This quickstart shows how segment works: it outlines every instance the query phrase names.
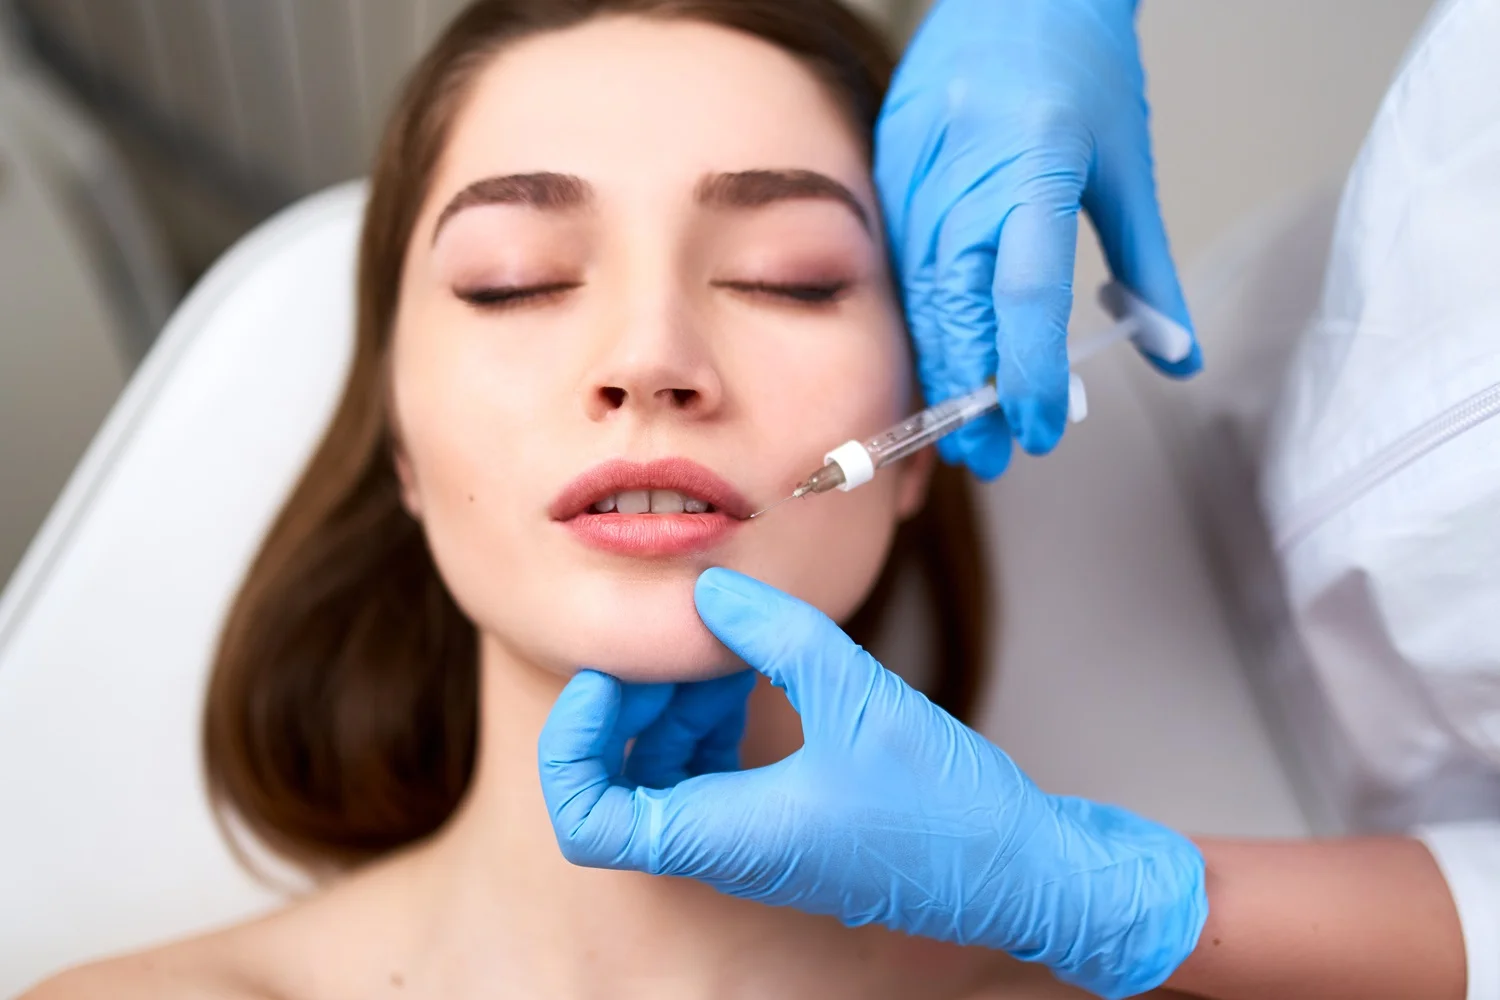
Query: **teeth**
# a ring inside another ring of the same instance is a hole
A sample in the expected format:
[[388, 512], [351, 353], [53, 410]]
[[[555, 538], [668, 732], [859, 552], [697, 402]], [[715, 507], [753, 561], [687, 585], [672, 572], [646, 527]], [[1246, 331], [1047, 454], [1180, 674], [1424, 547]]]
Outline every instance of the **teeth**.
[[592, 505], [591, 510], [600, 514], [614, 512], [625, 514], [676, 514], [680, 513], [699, 514], [707, 513], [712, 507], [708, 502], [669, 490], [630, 490], [606, 497]]
[[616, 497], [616, 509], [623, 514], [643, 514], [651, 511], [651, 491], [645, 490], [632, 490], [619, 493]]
[[655, 514], [667, 514], [682, 513], [684, 509], [684, 501], [682, 495], [674, 491], [666, 490], [651, 490], [650, 495], [650, 511]]

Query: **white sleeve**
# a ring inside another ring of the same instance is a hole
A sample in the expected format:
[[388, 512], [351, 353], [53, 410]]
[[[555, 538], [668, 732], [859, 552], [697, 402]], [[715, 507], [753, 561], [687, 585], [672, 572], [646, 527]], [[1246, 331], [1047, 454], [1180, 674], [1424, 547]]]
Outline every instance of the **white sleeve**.
[[1500, 1000], [1500, 822], [1478, 822], [1425, 827], [1417, 831], [1417, 836], [1427, 847], [1435, 859], [1447, 882], [1454, 899], [1462, 927], [1467, 955], [1467, 1000]]

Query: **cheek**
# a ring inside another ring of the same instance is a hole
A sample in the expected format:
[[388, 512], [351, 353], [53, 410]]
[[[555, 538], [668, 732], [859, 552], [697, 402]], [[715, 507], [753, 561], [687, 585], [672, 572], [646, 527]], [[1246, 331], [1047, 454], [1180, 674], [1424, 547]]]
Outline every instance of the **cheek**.
[[[429, 548], [451, 595], [476, 624], [484, 624], [487, 609], [502, 606], [512, 575], [495, 571], [511, 559], [524, 533], [520, 512], [536, 504], [518, 471], [535, 467], [536, 436], [524, 432], [537, 402], [536, 379], [517, 379], [515, 372], [526, 370], [501, 358], [485, 357], [486, 344], [476, 338], [418, 334], [398, 337], [392, 367], [392, 394], [397, 427]], [[412, 330], [421, 331], [424, 324], [414, 321]]]
[[506, 367], [477, 363], [474, 353], [440, 335], [425, 337], [419, 334], [399, 338], [393, 361], [393, 399], [396, 423], [426, 521], [440, 522], [468, 506], [470, 496], [492, 498], [501, 471], [514, 466], [526, 444], [524, 436], [513, 433], [518, 395], [527, 392], [523, 381], [505, 377]]
[[836, 621], [845, 621], [865, 600], [883, 568], [897, 526], [897, 496], [888, 477], [878, 477], [875, 481], [847, 494], [839, 491], [792, 501], [768, 516], [725, 565], [763, 580], [814, 605]]
[[[545, 513], [557, 486], [602, 456], [590, 453], [586, 422], [569, 408], [577, 405], [563, 374], [573, 368], [566, 359], [544, 349], [508, 346], [481, 330], [454, 331], [413, 317], [408, 328], [429, 333], [429, 339], [399, 338], [393, 365], [393, 402], [429, 549], [446, 588], [467, 617], [497, 646], [521, 661], [565, 676], [581, 666], [599, 667], [631, 681], [694, 679], [726, 671], [734, 661], [699, 621], [692, 600], [693, 583], [703, 568], [683, 562], [623, 573], [617, 564], [582, 551]], [[530, 343], [558, 342], [553, 338], [531, 338]]]
[[[820, 352], [804, 351], [809, 360], [789, 372], [786, 365], [766, 365], [750, 433], [757, 437], [756, 453], [775, 457], [767, 462], [782, 470], [781, 480], [767, 493], [765, 502], [786, 495], [799, 480], [823, 464], [825, 452], [847, 440], [867, 438], [908, 414], [912, 399], [912, 374], [904, 334], [885, 313], [876, 313], [857, 325], [858, 337], [830, 341]], [[850, 492], [835, 491], [789, 501], [750, 526], [734, 550], [732, 566], [810, 602], [838, 621], [847, 618], [864, 600], [883, 568], [900, 515], [901, 478], [895, 469], [885, 469], [871, 482]]]

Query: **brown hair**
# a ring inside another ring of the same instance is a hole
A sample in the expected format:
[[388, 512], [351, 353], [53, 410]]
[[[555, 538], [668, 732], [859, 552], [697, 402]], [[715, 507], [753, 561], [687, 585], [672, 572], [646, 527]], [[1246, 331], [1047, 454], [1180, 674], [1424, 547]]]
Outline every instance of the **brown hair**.
[[[449, 130], [474, 76], [502, 46], [523, 36], [563, 28], [607, 12], [696, 20], [747, 32], [800, 57], [821, 76], [868, 140], [894, 63], [880, 37], [834, 0], [479, 0], [460, 14], [416, 67], [391, 118], [375, 161], [358, 256], [356, 346], [349, 380], [330, 428], [259, 551], [225, 625], [207, 697], [204, 743], [209, 792], [219, 816], [232, 812], [271, 848], [311, 869], [343, 868], [431, 834], [452, 814], [472, 777], [477, 733], [477, 637], [440, 580], [420, 528], [400, 502], [386, 389], [386, 365], [404, 255]], [[938, 468], [923, 512], [901, 526], [881, 579], [847, 627], [855, 637], [873, 637], [904, 570], [918, 571], [934, 618], [931, 697], [962, 718], [973, 705], [987, 647], [988, 583], [968, 485], [957, 469]]]

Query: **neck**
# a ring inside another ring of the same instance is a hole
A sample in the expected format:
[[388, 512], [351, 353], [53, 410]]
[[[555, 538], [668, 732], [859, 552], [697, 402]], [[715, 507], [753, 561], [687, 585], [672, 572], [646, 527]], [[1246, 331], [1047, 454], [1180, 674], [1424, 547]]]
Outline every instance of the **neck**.
[[[843, 933], [833, 922], [737, 900], [689, 880], [577, 868], [561, 857], [541, 794], [536, 759], [537, 737], [565, 679], [520, 661], [488, 637], [481, 646], [480, 733], [475, 774], [467, 798], [455, 818], [419, 857], [429, 905], [427, 948], [446, 979], [458, 975], [443, 995], [464, 996], [471, 985], [514, 982], [520, 995], [583, 997], [607, 984], [609, 996], [728, 995], [759, 992], [754, 981], [763, 976], [767, 995], [788, 995], [788, 964], [765, 962], [768, 946], [784, 954], [790, 946], [823, 950], [822, 959], [788, 963], [799, 975], [826, 975], [829, 939]], [[784, 742], [787, 719], [773, 709], [759, 712], [759, 744]], [[796, 747], [764, 747], [772, 760]]]

